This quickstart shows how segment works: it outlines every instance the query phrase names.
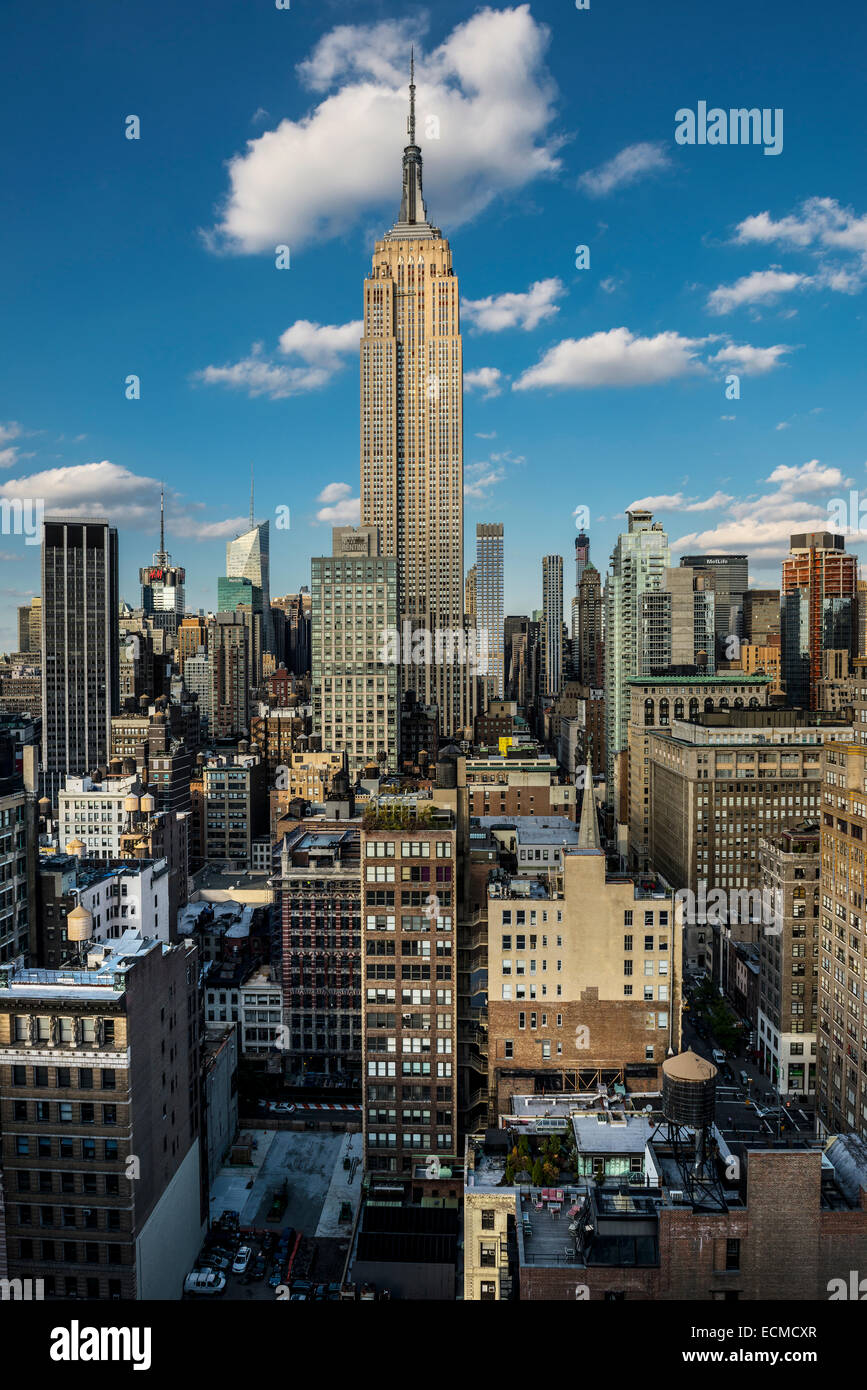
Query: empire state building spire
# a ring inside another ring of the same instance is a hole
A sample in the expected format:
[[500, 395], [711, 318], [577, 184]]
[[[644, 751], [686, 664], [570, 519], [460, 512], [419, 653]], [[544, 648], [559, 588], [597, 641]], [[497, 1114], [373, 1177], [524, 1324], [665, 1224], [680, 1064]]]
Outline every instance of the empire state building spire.
[[409, 142], [404, 149], [403, 160], [403, 184], [398, 226], [419, 225], [427, 228], [427, 214], [422, 191], [422, 153], [416, 142], [415, 117], [414, 48], [411, 52], [411, 64], [409, 89], [410, 99], [410, 108], [407, 124]]

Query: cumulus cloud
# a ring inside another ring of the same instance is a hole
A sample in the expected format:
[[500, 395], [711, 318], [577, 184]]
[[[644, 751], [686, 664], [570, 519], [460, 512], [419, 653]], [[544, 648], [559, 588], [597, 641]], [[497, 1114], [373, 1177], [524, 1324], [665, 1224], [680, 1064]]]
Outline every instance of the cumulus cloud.
[[529, 331], [537, 327], [539, 323], [559, 312], [559, 308], [554, 301], [565, 293], [565, 286], [557, 277], [535, 282], [526, 292], [507, 292], [477, 300], [464, 300], [461, 307], [462, 318], [473, 328], [479, 331], [496, 332], [516, 327]]
[[482, 501], [487, 498], [492, 488], [505, 479], [505, 470], [500, 467], [494, 467], [486, 462], [468, 466], [464, 472], [464, 497]]
[[664, 145], [660, 142], [640, 142], [626, 147], [611, 159], [595, 169], [585, 172], [579, 179], [579, 186], [592, 196], [598, 197], [605, 196], [619, 188], [630, 185], [649, 175], [658, 173], [670, 167], [671, 161]]
[[278, 343], [278, 350], [282, 356], [297, 359], [295, 363], [281, 363], [268, 356], [262, 343], [255, 343], [247, 357], [223, 366], [210, 365], [194, 374], [194, 379], [208, 385], [221, 385], [230, 389], [243, 390], [251, 397], [266, 396], [272, 400], [281, 399], [320, 389], [325, 386], [344, 365], [348, 354], [357, 352], [363, 326], [362, 321], [354, 321], [341, 325], [322, 325], [306, 320], [298, 320], [282, 333]]
[[783, 294], [806, 287], [813, 283], [811, 277], [793, 272], [783, 272], [777, 266], [766, 270], [753, 272], [741, 278], [729, 286], [720, 286], [711, 292], [707, 301], [707, 307], [710, 312], [722, 315], [727, 314], [744, 305], [773, 303]]
[[705, 340], [684, 337], [675, 332], [664, 332], [650, 338], [639, 338], [624, 327], [596, 333], [582, 339], [565, 339], [548, 350], [537, 365], [528, 369], [513, 385], [513, 391], [551, 387], [580, 387], [652, 385], [700, 371], [699, 350]]
[[849, 482], [838, 467], [822, 465], [816, 458], [801, 465], [778, 465], [767, 478], [766, 482], [778, 484], [780, 491], [790, 495], [817, 492], [832, 488], [847, 486]]
[[316, 513], [316, 521], [320, 523], [330, 523], [334, 525], [358, 525], [360, 521], [360, 498], [352, 496], [352, 488], [348, 483], [338, 481], [327, 484], [317, 496], [316, 501], [323, 504]]
[[297, 69], [300, 77], [317, 99], [299, 119], [284, 119], [252, 140], [228, 162], [229, 189], [204, 240], [215, 252], [252, 253], [345, 235], [347, 228], [397, 207], [400, 193], [400, 162], [407, 112], [407, 55], [411, 41], [416, 42], [417, 137], [424, 151], [426, 192], [433, 222], [454, 228], [474, 219], [501, 195], [514, 195], [536, 179], [559, 172], [559, 139], [553, 133], [555, 87], [544, 63], [550, 32], [532, 16], [528, 3], [501, 9], [484, 8], [454, 28], [441, 44], [425, 55], [418, 48], [427, 23], [420, 17], [337, 27], [324, 36]]
[[483, 399], [488, 399], [500, 394], [502, 390], [503, 374], [499, 369], [491, 367], [483, 367], [464, 373], [463, 381], [465, 390], [469, 392], [476, 390], [482, 391]]
[[11, 441], [20, 438], [24, 432], [22, 427], [18, 422], [10, 421], [4, 423], [0, 421], [0, 469], [5, 469], [13, 466], [19, 459], [20, 450], [18, 445], [12, 444]]
[[837, 492], [849, 482], [838, 467], [824, 465], [815, 459], [799, 465], [778, 465], [763, 482], [773, 485], [773, 489], [762, 494], [731, 501], [728, 507], [729, 515], [712, 528], [682, 536], [674, 545], [675, 549], [701, 552], [728, 551], [749, 551], [752, 560], [778, 563], [788, 552], [791, 535], [798, 532], [829, 529], [827, 502], [809, 494], [824, 492]]
[[783, 364], [783, 356], [792, 350], [787, 346], [778, 344], [768, 347], [757, 347], [750, 345], [729, 343], [708, 359], [710, 365], [735, 368], [742, 373], [758, 375], [768, 372]]
[[776, 245], [792, 251], [808, 251], [817, 263], [817, 271], [810, 282], [814, 289], [828, 288], [834, 292], [852, 294], [859, 292], [867, 279], [867, 214], [858, 214], [850, 207], [844, 207], [834, 198], [812, 197], [803, 201], [797, 210], [775, 220], [767, 210], [747, 217], [736, 226], [734, 240], [741, 245]]
[[[0, 484], [0, 498], [30, 498], [43, 500], [45, 513], [72, 517], [88, 515], [106, 516], [115, 524], [145, 531], [154, 531], [158, 525], [161, 480], [138, 474], [107, 459], [43, 470]], [[167, 498], [171, 534], [194, 540], [206, 540], [214, 537], [236, 535], [247, 528], [249, 522], [243, 517], [209, 522], [192, 515], [182, 495], [169, 490]]]
[[707, 499], [688, 498], [681, 492], [651, 496], [634, 501], [627, 510], [644, 509], [652, 511], [704, 512], [725, 506], [733, 500], [731, 496], [719, 490]]

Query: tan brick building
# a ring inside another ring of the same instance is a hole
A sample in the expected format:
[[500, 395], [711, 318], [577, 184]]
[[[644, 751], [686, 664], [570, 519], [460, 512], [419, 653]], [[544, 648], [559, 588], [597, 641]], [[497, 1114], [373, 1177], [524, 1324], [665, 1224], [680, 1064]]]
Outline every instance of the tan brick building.
[[495, 1114], [507, 1108], [510, 1095], [539, 1087], [553, 1091], [591, 1089], [601, 1081], [641, 1090], [656, 1089], [668, 1048], [678, 1051], [680, 1026], [681, 932], [671, 888], [659, 876], [609, 875], [589, 794], [585, 793], [578, 845], [563, 847], [562, 867], [536, 879], [514, 878], [500, 870], [490, 877], [488, 889], [488, 1030], [490, 1103]]

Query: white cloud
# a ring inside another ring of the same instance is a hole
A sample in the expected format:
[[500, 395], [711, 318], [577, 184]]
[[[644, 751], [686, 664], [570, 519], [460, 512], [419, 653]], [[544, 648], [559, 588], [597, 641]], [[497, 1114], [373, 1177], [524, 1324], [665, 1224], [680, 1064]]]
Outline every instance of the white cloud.
[[477, 389], [483, 393], [483, 399], [488, 399], [501, 394], [504, 374], [499, 369], [491, 367], [483, 367], [464, 373], [463, 381], [465, 390], [470, 392]]
[[840, 488], [847, 485], [847, 480], [839, 468], [821, 464], [818, 460], [814, 459], [800, 465], [779, 465], [770, 474], [766, 481], [778, 484], [781, 492], [790, 495], [817, 492], [832, 488]]
[[[69, 516], [104, 515], [114, 524], [154, 533], [158, 527], [160, 480], [136, 473], [107, 459], [43, 470], [0, 485], [0, 497], [43, 499], [45, 513]], [[182, 495], [170, 491], [166, 500], [171, 534], [197, 541], [222, 536], [236, 535], [247, 528], [249, 522], [244, 517], [208, 522], [191, 515], [183, 501]]]
[[464, 300], [461, 307], [462, 319], [479, 331], [496, 332], [516, 327], [529, 331], [537, 327], [539, 323], [560, 311], [554, 301], [565, 293], [565, 287], [557, 277], [534, 282], [526, 292], [507, 292], [478, 300]]
[[480, 439], [489, 440], [493, 439], [497, 437], [497, 431], [490, 431], [488, 432], [477, 432], [475, 437]]
[[20, 438], [24, 432], [22, 427], [18, 422], [11, 421], [4, 423], [0, 421], [0, 469], [5, 469], [14, 466], [19, 460], [20, 453], [19, 446], [11, 444], [11, 441]]
[[710, 497], [706, 499], [687, 498], [681, 491], [674, 494], [650, 496], [634, 501], [627, 510], [641, 508], [652, 511], [703, 512], [726, 506], [733, 500], [731, 496], [718, 490]]
[[707, 306], [709, 311], [718, 314], [727, 314], [745, 304], [772, 303], [781, 295], [798, 288], [804, 288], [812, 283], [811, 277], [791, 272], [784, 272], [775, 266], [764, 271], [757, 271], [743, 277], [730, 286], [719, 286], [708, 295]]
[[360, 497], [352, 498], [352, 486], [343, 482], [333, 482], [326, 485], [316, 498], [317, 502], [326, 503], [316, 512], [316, 521], [320, 523], [330, 523], [336, 525], [358, 525], [360, 521]]
[[342, 482], [334, 482], [328, 484], [318, 495], [316, 500], [325, 503], [331, 503], [339, 501], [351, 496], [352, 492], [352, 488], [350, 484]]
[[704, 340], [683, 337], [675, 332], [663, 332], [651, 338], [638, 338], [625, 327], [595, 333], [583, 339], [565, 339], [547, 351], [537, 365], [528, 369], [513, 385], [513, 390], [560, 387], [630, 386], [656, 384], [702, 370], [697, 354]]
[[[776, 220], [766, 211], [747, 217], [736, 227], [734, 240], [740, 244], [778, 245], [791, 250], [809, 250], [818, 263], [818, 272], [811, 282], [814, 288], [827, 288], [835, 292], [853, 294], [861, 290], [867, 278], [867, 214], [858, 215], [852, 208], [843, 206], [834, 199], [825, 197], [812, 197], [803, 201], [797, 211]], [[835, 255], [843, 258], [842, 264], [829, 259]]]
[[247, 357], [221, 367], [211, 365], [194, 374], [194, 379], [209, 385], [222, 385], [231, 389], [244, 390], [250, 397], [267, 396], [274, 401], [323, 388], [345, 364], [344, 359], [351, 353], [357, 353], [363, 326], [362, 321], [354, 321], [341, 325], [322, 325], [306, 320], [298, 320], [282, 333], [277, 348], [283, 356], [300, 359], [300, 365], [283, 365], [266, 356], [263, 344], [255, 343]]
[[502, 481], [505, 477], [505, 470], [499, 467], [492, 467], [487, 463], [471, 465], [465, 469], [464, 478], [464, 496], [477, 500], [486, 500], [492, 488]]
[[822, 464], [815, 459], [799, 465], [778, 465], [764, 481], [775, 486], [773, 491], [757, 496], [749, 496], [729, 502], [729, 516], [711, 529], [683, 536], [673, 545], [676, 550], [717, 551], [749, 551], [751, 560], [777, 563], [788, 553], [791, 535], [803, 531], [829, 529], [827, 504], [809, 494], [821, 492], [838, 492], [849, 483], [839, 468]]
[[708, 359], [709, 364], [735, 368], [742, 373], [760, 375], [770, 371], [782, 364], [783, 355], [792, 350], [787, 346], [782, 345], [760, 348], [746, 344], [740, 345], [730, 343]]
[[648, 175], [657, 173], [670, 167], [671, 161], [662, 142], [641, 142], [626, 147], [610, 160], [595, 169], [586, 172], [579, 178], [579, 185], [592, 196], [604, 196], [619, 188], [632, 184]]
[[615, 292], [619, 287], [622, 282], [612, 276], [600, 281], [600, 287], [605, 293], [610, 294]]
[[[341, 25], [325, 35], [298, 69], [300, 77], [320, 99], [299, 119], [283, 119], [228, 161], [229, 190], [205, 242], [213, 249], [241, 253], [268, 251], [285, 242], [294, 249], [314, 239], [335, 238], [366, 217], [397, 214], [400, 192], [400, 160], [407, 115], [408, 52], [411, 40], [416, 43], [417, 136], [424, 150], [427, 195], [433, 222], [454, 228], [474, 219], [501, 195], [516, 194], [533, 180], [559, 171], [558, 138], [552, 135], [555, 89], [544, 62], [550, 32], [531, 15], [529, 3], [502, 9], [483, 9], [458, 26], [431, 53], [421, 54], [418, 41], [428, 24], [419, 16], [367, 25]], [[439, 138], [427, 138], [428, 116], [439, 121]]]

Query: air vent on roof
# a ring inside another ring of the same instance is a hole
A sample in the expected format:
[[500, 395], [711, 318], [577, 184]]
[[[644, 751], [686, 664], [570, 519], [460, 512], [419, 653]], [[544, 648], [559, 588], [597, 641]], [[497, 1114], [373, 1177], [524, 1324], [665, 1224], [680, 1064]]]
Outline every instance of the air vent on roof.
[[684, 1191], [679, 1189], [671, 1189], [669, 1194], [672, 1202], [677, 1203], [682, 1203], [686, 1200]]

